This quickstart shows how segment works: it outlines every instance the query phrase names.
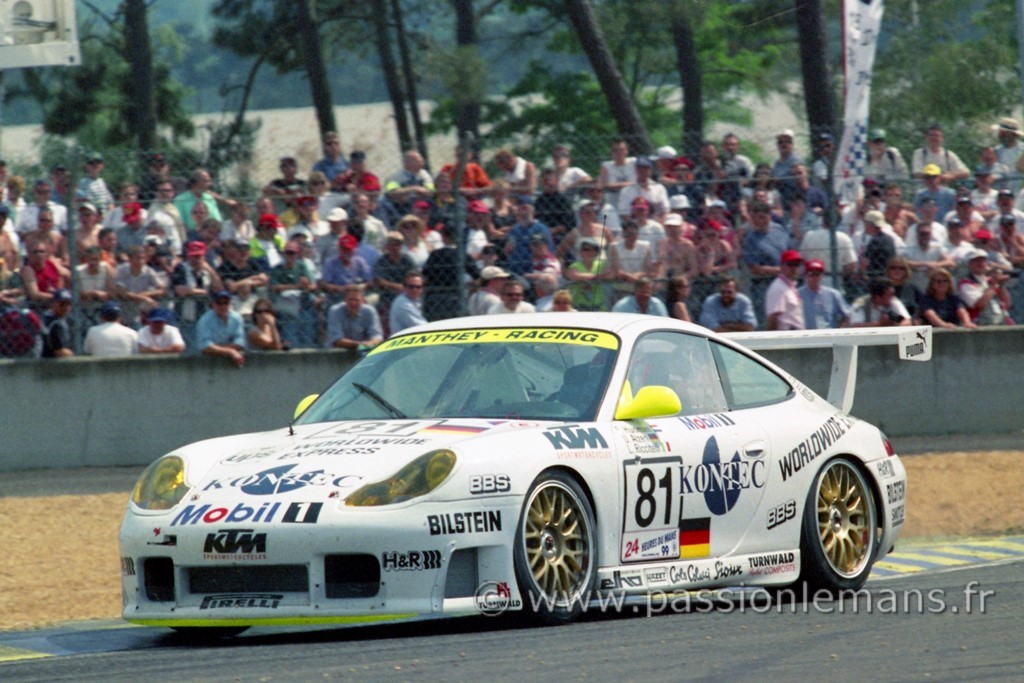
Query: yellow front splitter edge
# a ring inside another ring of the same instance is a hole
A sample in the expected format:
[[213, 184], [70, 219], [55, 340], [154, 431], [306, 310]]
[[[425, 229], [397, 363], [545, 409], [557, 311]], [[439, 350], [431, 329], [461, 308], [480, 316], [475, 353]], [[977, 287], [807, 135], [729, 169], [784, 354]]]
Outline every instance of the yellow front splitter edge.
[[408, 619], [420, 616], [414, 612], [407, 614], [306, 617], [290, 617], [243, 619], [161, 619], [127, 618], [130, 623], [146, 626], [177, 627], [232, 627], [255, 626], [293, 626], [339, 624], [356, 625]]

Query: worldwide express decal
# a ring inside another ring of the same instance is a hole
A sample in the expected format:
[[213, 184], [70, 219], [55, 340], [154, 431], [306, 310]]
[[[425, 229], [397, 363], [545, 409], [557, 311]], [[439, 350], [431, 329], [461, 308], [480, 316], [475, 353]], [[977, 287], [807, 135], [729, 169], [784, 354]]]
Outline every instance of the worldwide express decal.
[[854, 424], [853, 420], [841, 414], [837, 413], [831, 417], [821, 426], [787, 453], [778, 461], [783, 482], [797, 473], [807, 465], [811, 463], [841, 438]]
[[509, 328], [507, 329], [473, 329], [411, 334], [391, 338], [373, 349], [369, 355], [405, 348], [455, 344], [496, 343], [553, 343], [592, 346], [613, 350], [619, 349], [619, 340], [614, 334], [593, 330], [570, 328]]

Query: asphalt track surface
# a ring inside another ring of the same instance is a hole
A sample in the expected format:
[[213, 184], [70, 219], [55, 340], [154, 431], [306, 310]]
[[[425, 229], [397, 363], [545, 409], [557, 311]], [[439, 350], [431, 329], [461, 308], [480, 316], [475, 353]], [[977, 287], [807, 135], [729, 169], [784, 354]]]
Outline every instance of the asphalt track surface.
[[[919, 571], [890, 578], [873, 578], [857, 604], [823, 601], [777, 607], [761, 601], [741, 601], [738, 592], [716, 602], [678, 600], [675, 608], [659, 602], [650, 617], [639, 604], [617, 613], [587, 615], [579, 622], [563, 627], [524, 627], [509, 620], [479, 617], [346, 629], [256, 629], [236, 638], [203, 645], [190, 642], [167, 630], [125, 626], [115, 622], [85, 623], [63, 629], [7, 635], [0, 639], [0, 655], [37, 657], [0, 663], [1, 681], [309, 681], [342, 680], [523, 681], [541, 677], [556, 681], [805, 680], [937, 681], [1024, 680], [1024, 656], [1021, 651], [1024, 616], [1024, 559]], [[52, 653], [31, 655], [33, 649], [51, 649]]]

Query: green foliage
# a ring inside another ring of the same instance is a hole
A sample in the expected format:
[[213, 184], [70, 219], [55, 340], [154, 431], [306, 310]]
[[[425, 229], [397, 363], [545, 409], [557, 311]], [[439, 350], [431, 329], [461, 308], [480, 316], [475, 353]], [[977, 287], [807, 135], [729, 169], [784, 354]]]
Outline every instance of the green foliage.
[[883, 41], [878, 50], [872, 84], [871, 125], [887, 129], [890, 144], [900, 148], [908, 159], [910, 151], [923, 145], [924, 130], [932, 121], [943, 124], [947, 147], [956, 151], [970, 168], [976, 162], [979, 147], [995, 142], [988, 125], [1009, 114], [1019, 105], [1020, 84], [1017, 78], [1016, 24], [1011, 3], [987, 2], [979, 12], [957, 0], [931, 0], [914, 14], [910, 0], [892, 0], [887, 3], [883, 24]]

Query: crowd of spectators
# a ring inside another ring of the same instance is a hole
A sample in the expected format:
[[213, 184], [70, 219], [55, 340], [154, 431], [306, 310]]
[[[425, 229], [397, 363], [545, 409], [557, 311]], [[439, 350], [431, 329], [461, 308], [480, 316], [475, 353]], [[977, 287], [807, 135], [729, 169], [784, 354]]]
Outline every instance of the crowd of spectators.
[[163, 154], [152, 154], [143, 177], [111, 190], [104, 179], [104, 157], [90, 155], [74, 188], [61, 165], [30, 187], [0, 162], [0, 307], [39, 321], [43, 357], [70, 356], [78, 346], [91, 355], [204, 352], [243, 366], [247, 351], [319, 346], [360, 351], [416, 323], [461, 315], [511, 314], [529, 311], [616, 311], [675, 317], [721, 331], [801, 329], [921, 323], [944, 327], [1014, 324], [1024, 306], [1019, 274], [1024, 258], [1023, 132], [1015, 119], [994, 124], [994, 143], [979, 150], [973, 170], [944, 144], [942, 126], [930, 125], [908, 163], [880, 129], [871, 130], [866, 175], [857, 202], [830, 210], [829, 173], [836, 147], [830, 133], [817, 134], [808, 153], [795, 147], [793, 130], [778, 131], [774, 163], [755, 164], [741, 153], [737, 135], [703, 142], [693, 161], [666, 145], [649, 156], [633, 156], [625, 139], [611, 141], [608, 159], [590, 171], [573, 164], [570, 147], [556, 144], [547, 160], [529, 161], [508, 148], [493, 153], [493, 178], [471, 151], [455, 149], [455, 158], [431, 174], [418, 151], [405, 152], [400, 169], [378, 175], [359, 149], [344, 157], [337, 134], [323, 136], [323, 157], [304, 175], [295, 158], [285, 156], [254, 202], [218, 195], [205, 168], [177, 177]]

